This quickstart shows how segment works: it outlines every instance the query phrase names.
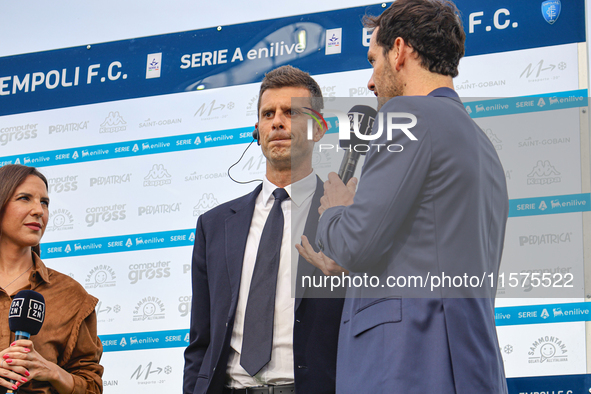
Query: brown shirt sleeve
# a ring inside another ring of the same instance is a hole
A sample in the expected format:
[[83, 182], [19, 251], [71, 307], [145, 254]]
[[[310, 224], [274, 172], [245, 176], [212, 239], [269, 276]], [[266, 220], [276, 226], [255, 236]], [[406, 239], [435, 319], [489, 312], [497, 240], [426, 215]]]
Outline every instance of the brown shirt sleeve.
[[76, 334], [74, 331], [67, 347], [66, 352], [71, 354], [61, 367], [73, 376], [75, 387], [71, 394], [101, 394], [103, 390], [102, 380], [103, 368], [99, 363], [102, 353], [102, 344], [97, 335], [97, 324], [96, 313], [93, 305], [91, 313], [86, 316], [81, 322]]

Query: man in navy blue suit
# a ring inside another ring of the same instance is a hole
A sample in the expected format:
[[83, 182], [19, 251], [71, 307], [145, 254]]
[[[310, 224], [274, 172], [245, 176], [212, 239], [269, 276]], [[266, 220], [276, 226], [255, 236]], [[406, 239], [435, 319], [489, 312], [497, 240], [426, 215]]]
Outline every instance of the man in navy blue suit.
[[[502, 252], [508, 205], [505, 175], [493, 145], [468, 114], [452, 86], [459, 62], [464, 53], [465, 36], [456, 7], [450, 2], [434, 0], [397, 0], [379, 17], [366, 19], [366, 27], [374, 28], [367, 57], [374, 70], [368, 86], [377, 96], [381, 117], [394, 112], [396, 118], [414, 116], [417, 123], [409, 130], [415, 140], [400, 130], [393, 130], [390, 139], [386, 132], [373, 141], [374, 146], [404, 146], [396, 152], [371, 150], [367, 153], [356, 193], [331, 172], [326, 183], [316, 241], [324, 254], [309, 253], [311, 260], [334, 266], [327, 256], [355, 275], [374, 275], [384, 287], [351, 287], [347, 293], [339, 336], [337, 371], [337, 393], [405, 394], [410, 393], [506, 393], [507, 389], [494, 321], [494, 298], [497, 283], [487, 282], [479, 289], [477, 280], [497, 277]], [[446, 281], [445, 276], [463, 278], [463, 273], [472, 280], [456, 289], [449, 281], [430, 292], [433, 276]], [[428, 281], [427, 292], [421, 289], [417, 277]], [[407, 282], [391, 278], [409, 278]]]
[[[262, 184], [249, 194], [221, 205], [200, 216], [197, 224], [192, 267], [192, 301], [190, 343], [185, 352], [183, 394], [221, 393], [226, 394], [265, 394], [270, 393], [327, 394], [335, 392], [336, 354], [338, 332], [343, 299], [314, 298], [318, 289], [299, 289], [296, 299], [292, 297], [292, 283], [296, 282], [294, 276], [323, 274], [298, 256], [294, 245], [302, 233], [314, 239], [319, 216], [318, 209], [323, 191], [322, 184], [312, 170], [312, 149], [325, 131], [315, 125], [313, 140], [307, 140], [306, 119], [300, 110], [292, 107], [292, 97], [310, 97], [310, 107], [318, 110], [323, 96], [318, 85], [308, 74], [290, 66], [284, 66], [268, 73], [261, 84], [255, 136], [266, 159], [266, 175]], [[275, 289], [269, 297], [260, 298], [260, 294], [268, 285], [257, 285], [259, 278], [268, 279], [268, 275], [257, 275], [260, 255], [266, 253], [273, 246], [264, 244], [268, 238], [264, 234], [267, 222], [280, 208], [282, 212], [278, 214], [283, 223], [280, 244], [276, 282], [269, 286]], [[255, 315], [252, 310], [274, 297], [274, 309], [270, 316]], [[254, 343], [248, 338], [261, 334], [262, 328], [251, 329], [250, 324], [260, 327], [271, 318], [272, 332]], [[269, 343], [267, 358], [260, 362], [259, 352]], [[292, 256], [298, 262], [292, 273]], [[255, 304], [255, 293], [259, 298]]]

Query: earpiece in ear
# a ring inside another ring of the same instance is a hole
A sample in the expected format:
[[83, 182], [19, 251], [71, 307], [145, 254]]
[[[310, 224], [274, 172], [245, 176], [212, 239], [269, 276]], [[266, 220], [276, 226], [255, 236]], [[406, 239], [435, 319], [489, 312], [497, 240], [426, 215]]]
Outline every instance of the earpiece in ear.
[[252, 134], [253, 139], [257, 141], [257, 145], [260, 145], [259, 137], [259, 133], [258, 128], [259, 127], [255, 126], [255, 129]]

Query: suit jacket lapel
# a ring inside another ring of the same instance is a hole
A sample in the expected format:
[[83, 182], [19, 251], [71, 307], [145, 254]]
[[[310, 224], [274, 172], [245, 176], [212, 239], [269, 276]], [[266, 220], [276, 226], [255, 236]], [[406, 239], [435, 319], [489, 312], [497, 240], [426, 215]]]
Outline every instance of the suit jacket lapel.
[[235, 213], [226, 219], [225, 227], [226, 262], [229, 277], [232, 297], [232, 303], [231, 312], [233, 315], [237, 302], [239, 289], [245, 248], [255, 206], [256, 199], [262, 188], [262, 183], [251, 193], [238, 201], [231, 208]]
[[[318, 176], [317, 181], [316, 190], [313, 197], [304, 230], [304, 234], [317, 252], [317, 248], [315, 242], [316, 235], [319, 218], [318, 208], [320, 207], [320, 199], [324, 193], [323, 183]], [[297, 310], [305, 293], [305, 289], [301, 288], [297, 284], [301, 284], [301, 276], [312, 276], [316, 268], [301, 256], [298, 259], [298, 264], [296, 284], [296, 297], [295, 309]]]

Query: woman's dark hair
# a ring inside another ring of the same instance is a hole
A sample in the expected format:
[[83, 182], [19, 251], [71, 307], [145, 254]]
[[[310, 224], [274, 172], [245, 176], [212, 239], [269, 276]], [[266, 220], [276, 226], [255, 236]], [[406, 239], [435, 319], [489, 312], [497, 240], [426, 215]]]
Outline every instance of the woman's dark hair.
[[[45, 176], [35, 168], [17, 164], [11, 164], [0, 167], [0, 223], [2, 223], [4, 216], [6, 207], [19, 185], [21, 185], [29, 175], [33, 175], [39, 177], [45, 184], [48, 189], [48, 182]], [[31, 249], [40, 256], [40, 248], [38, 244]], [[0, 237], [1, 235], [1, 228], [0, 230]]]

